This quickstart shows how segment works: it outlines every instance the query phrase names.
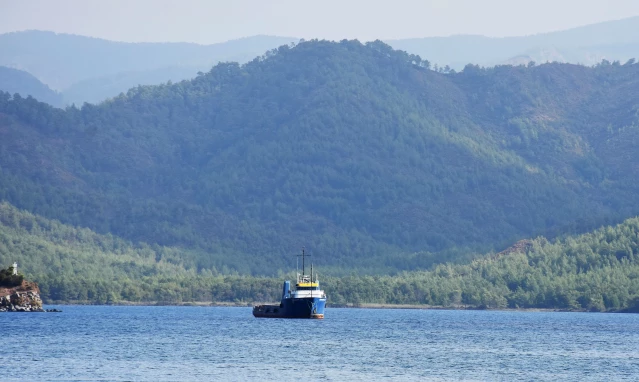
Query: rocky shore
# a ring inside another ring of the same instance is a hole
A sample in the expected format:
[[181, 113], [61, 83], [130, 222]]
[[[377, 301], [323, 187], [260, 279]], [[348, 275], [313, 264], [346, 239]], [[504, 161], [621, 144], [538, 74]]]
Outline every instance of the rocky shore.
[[0, 288], [0, 312], [42, 312], [46, 311], [42, 307], [42, 302], [40, 295], [39, 287], [34, 282], [23, 281], [21, 285], [11, 288]]

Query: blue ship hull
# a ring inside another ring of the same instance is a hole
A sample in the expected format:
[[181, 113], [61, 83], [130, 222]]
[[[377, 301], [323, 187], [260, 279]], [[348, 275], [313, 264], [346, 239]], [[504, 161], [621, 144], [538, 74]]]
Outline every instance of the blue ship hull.
[[253, 315], [256, 317], [281, 318], [311, 318], [320, 319], [324, 318], [324, 312], [326, 300], [318, 297], [314, 297], [312, 298], [287, 298], [283, 299], [280, 305], [260, 305], [253, 308]]

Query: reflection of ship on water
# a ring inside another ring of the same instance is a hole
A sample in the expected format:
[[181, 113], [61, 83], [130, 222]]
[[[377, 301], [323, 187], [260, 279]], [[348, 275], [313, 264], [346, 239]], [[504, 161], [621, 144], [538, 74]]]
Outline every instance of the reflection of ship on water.
[[326, 300], [326, 294], [320, 289], [317, 275], [313, 275], [313, 266], [311, 265], [310, 275], [305, 275], [305, 256], [304, 248], [302, 250], [302, 273], [297, 273], [297, 279], [294, 290], [291, 290], [290, 280], [284, 281], [281, 301], [279, 305], [258, 305], [253, 308], [253, 316], [258, 317], [281, 318], [311, 318], [320, 319], [324, 318], [324, 312]]

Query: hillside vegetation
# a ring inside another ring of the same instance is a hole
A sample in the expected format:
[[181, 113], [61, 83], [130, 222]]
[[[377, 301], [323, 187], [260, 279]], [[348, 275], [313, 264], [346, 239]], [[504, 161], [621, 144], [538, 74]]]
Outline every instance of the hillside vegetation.
[[332, 301], [366, 302], [412, 304], [423, 304], [454, 307], [463, 306], [491, 308], [542, 308], [597, 311], [618, 310], [639, 311], [639, 218], [632, 218], [619, 225], [603, 227], [591, 233], [550, 241], [543, 237], [520, 243], [511, 250], [477, 259], [462, 265], [442, 264], [427, 272], [406, 273], [393, 277], [353, 277], [335, 281]]
[[142, 86], [101, 105], [57, 110], [30, 98], [0, 96], [0, 198], [32, 213], [133, 241], [190, 249], [181, 256], [197, 270], [226, 267], [242, 274], [270, 275], [289, 269], [290, 258], [303, 244], [314, 250], [328, 274], [338, 275], [358, 271], [374, 274], [429, 268], [433, 263], [469, 259], [473, 253], [502, 249], [521, 238], [583, 231], [639, 214], [639, 159], [634, 153], [639, 134], [639, 66], [604, 63], [594, 68], [563, 64], [483, 69], [469, 64], [461, 73], [445, 74], [428, 71], [428, 61], [376, 43], [309, 41], [293, 47], [283, 46], [242, 66], [234, 63], [219, 64], [191, 81], [155, 86]]
[[[186, 250], [142, 243], [134, 244], [110, 235], [99, 235], [86, 228], [75, 228], [19, 210], [6, 203], [0, 203], [0, 264], [11, 264], [16, 260], [27, 279], [38, 282], [44, 301], [111, 303], [123, 300], [144, 302], [153, 301], [175, 302], [190, 301], [233, 301], [241, 299], [269, 299], [275, 296], [259, 294], [260, 288], [272, 293], [279, 288], [279, 281], [233, 275], [223, 268], [224, 276], [214, 268], [199, 271], [184, 260]], [[217, 286], [221, 291], [215, 292]]]
[[[599, 311], [629, 309], [639, 309], [639, 218], [632, 218], [617, 226], [601, 228], [591, 233], [550, 241], [542, 237], [521, 242], [504, 252], [481, 257], [466, 264], [442, 264], [427, 272], [406, 272], [393, 276], [320, 276], [322, 286], [327, 292], [330, 304], [412, 304], [451, 307], [467, 306], [481, 308], [544, 308]], [[274, 278], [255, 277], [226, 274], [215, 269], [198, 271], [183, 261], [183, 250], [144, 244], [135, 244], [107, 235], [100, 235], [84, 228], [74, 228], [30, 214], [3, 203], [0, 207], [0, 264], [9, 264], [17, 260], [28, 278], [38, 282], [45, 302], [90, 302], [94, 303], [145, 302], [181, 303], [197, 301], [247, 303], [279, 300], [282, 280], [294, 274], [282, 274]]]

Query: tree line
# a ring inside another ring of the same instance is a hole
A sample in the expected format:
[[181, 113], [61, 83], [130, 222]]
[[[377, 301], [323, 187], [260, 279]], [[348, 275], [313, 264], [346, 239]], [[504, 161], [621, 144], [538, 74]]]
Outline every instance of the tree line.
[[[639, 218], [631, 218], [616, 226], [605, 226], [590, 233], [551, 240], [541, 237], [520, 242], [507, 251], [479, 256], [468, 262], [439, 264], [426, 271], [401, 272], [394, 275], [370, 275], [354, 272], [349, 276], [321, 275], [320, 281], [332, 305], [391, 304], [411, 304], [450, 307], [503, 308], [546, 308], [572, 310], [604, 311], [636, 308], [639, 301]], [[101, 235], [85, 228], [75, 228], [39, 217], [2, 203], [0, 207], [0, 264], [18, 261], [28, 280], [38, 281], [45, 302], [74, 302], [108, 304], [128, 301], [143, 303], [182, 303], [195, 301], [245, 303], [279, 301], [283, 279], [295, 278], [293, 273], [282, 273], [275, 277], [257, 277], [220, 269], [198, 269], [183, 262], [178, 248], [133, 243], [108, 235]]]

